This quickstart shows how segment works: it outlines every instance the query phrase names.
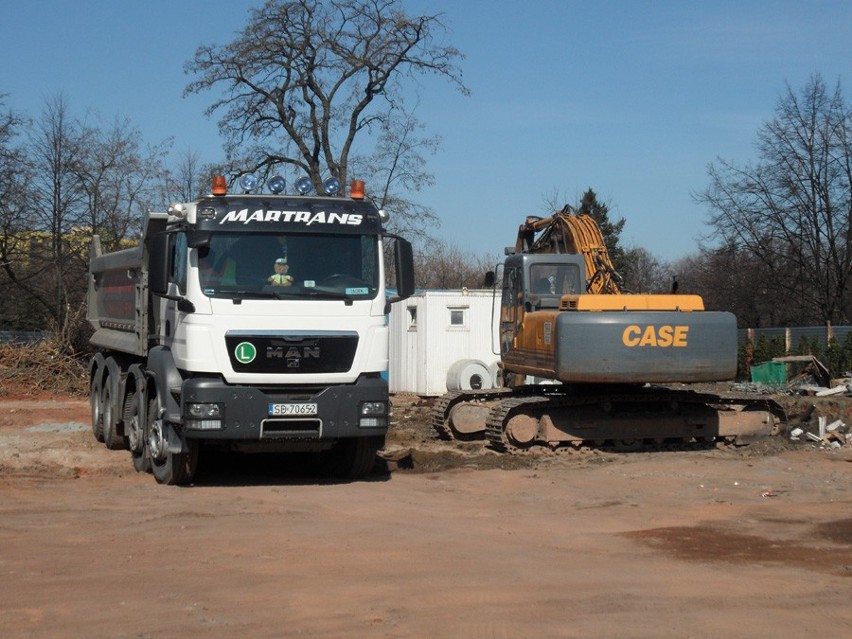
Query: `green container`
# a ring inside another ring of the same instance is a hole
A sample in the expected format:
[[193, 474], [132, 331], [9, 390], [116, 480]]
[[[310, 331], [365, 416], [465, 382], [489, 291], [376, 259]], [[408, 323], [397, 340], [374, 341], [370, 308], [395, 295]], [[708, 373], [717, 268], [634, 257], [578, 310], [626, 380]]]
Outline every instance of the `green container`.
[[786, 364], [782, 362], [765, 362], [751, 367], [751, 381], [755, 383], [759, 383], [770, 386], [783, 386], [787, 384], [787, 375]]

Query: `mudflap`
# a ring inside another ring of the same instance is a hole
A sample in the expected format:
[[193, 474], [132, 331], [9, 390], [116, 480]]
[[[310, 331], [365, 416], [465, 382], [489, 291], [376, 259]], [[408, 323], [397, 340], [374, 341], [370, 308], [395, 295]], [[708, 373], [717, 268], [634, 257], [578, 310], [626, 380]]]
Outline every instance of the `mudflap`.
[[190, 451], [190, 448], [183, 437], [177, 431], [173, 425], [167, 422], [163, 423], [163, 433], [166, 440], [166, 448], [169, 453], [176, 454], [186, 453]]

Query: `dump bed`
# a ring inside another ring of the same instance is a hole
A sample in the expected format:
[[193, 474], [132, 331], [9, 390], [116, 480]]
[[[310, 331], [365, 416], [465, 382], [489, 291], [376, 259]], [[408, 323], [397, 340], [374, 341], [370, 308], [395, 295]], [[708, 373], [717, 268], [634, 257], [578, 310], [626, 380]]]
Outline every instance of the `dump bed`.
[[103, 254], [99, 236], [93, 236], [90, 257], [87, 318], [94, 329], [90, 342], [98, 348], [143, 356], [147, 354], [149, 346], [149, 328], [151, 324], [151, 306], [148, 285], [148, 277], [146, 241], [150, 234], [165, 226], [166, 214], [149, 214], [143, 235], [143, 241], [137, 246]]

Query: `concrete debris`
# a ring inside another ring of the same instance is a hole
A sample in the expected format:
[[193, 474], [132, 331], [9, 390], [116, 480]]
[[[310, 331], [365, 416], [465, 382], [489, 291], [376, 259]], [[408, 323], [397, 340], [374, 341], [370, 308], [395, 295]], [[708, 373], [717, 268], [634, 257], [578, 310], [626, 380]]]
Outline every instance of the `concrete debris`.
[[843, 421], [839, 419], [826, 426], [826, 430], [829, 431], [845, 430], [846, 426]]
[[819, 397], [833, 396], [849, 392], [849, 388], [844, 384], [840, 384], [831, 388], [823, 389], [816, 392], [815, 395]]
[[[825, 399], [829, 401], [819, 403], [821, 412], [837, 412], [844, 416], [851, 414], [848, 399], [852, 397], [852, 372], [844, 372], [844, 377], [832, 379], [829, 369], [813, 355], [774, 357], [771, 361], [751, 365], [752, 382], [739, 382], [731, 385], [731, 390], [735, 392], [771, 395], [803, 396]], [[808, 405], [798, 416], [798, 427], [792, 427], [787, 433], [791, 441], [808, 441], [827, 448], [852, 448], [852, 429], [841, 419], [836, 419], [837, 413], [833, 416], [817, 415], [817, 420], [811, 420], [817, 408], [817, 401]], [[798, 406], [802, 402], [794, 401]]]
[[792, 395], [796, 394], [796, 390], [786, 387], [773, 386], [757, 382], [739, 382], [731, 385], [731, 391], [752, 394], [775, 395]]
[[792, 429], [789, 433], [790, 441], [801, 441], [803, 434], [805, 439], [818, 444], [822, 447], [838, 448], [847, 447], [852, 447], [852, 432], [847, 432], [850, 428], [841, 420], [836, 420], [830, 424], [827, 423], [827, 417], [819, 417], [818, 433], [809, 432], [800, 427]]

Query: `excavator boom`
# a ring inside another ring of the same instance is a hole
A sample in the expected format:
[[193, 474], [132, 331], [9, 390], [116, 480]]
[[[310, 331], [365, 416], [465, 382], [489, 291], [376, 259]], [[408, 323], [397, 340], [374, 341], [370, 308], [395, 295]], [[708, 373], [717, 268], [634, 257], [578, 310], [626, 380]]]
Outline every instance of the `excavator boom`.
[[622, 292], [621, 278], [617, 273], [612, 263], [603, 237], [599, 227], [590, 215], [575, 215], [567, 204], [562, 210], [546, 218], [528, 217], [519, 228], [515, 249], [515, 254], [528, 253], [562, 253], [583, 255], [587, 275], [586, 292], [597, 294], [618, 294]]

